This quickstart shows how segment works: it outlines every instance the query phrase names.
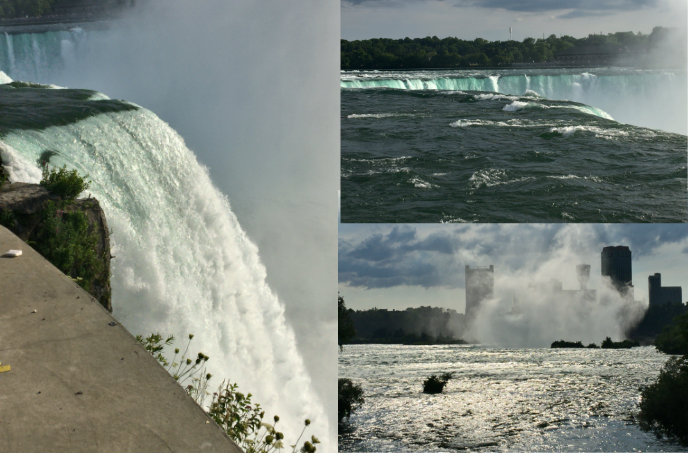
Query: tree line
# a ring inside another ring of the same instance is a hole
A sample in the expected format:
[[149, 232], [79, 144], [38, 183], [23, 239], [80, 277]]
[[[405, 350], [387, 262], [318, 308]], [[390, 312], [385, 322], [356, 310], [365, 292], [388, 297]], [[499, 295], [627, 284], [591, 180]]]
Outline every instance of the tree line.
[[50, 14], [55, 0], [0, 0], [0, 19], [5, 19], [23, 17], [38, 17]]
[[0, 0], [0, 19], [9, 19], [29, 17], [33, 18], [50, 15], [53, 11], [53, 7], [72, 8], [83, 9], [85, 6], [91, 10], [97, 10], [103, 8], [107, 8], [127, 6], [133, 6], [136, 0], [117, 0], [113, 1], [103, 0], [81, 0]]
[[471, 41], [450, 37], [441, 39], [437, 37], [393, 39], [384, 38], [350, 41], [341, 39], [341, 70], [366, 69], [450, 68], [477, 66], [508, 66], [513, 63], [540, 62], [552, 61], [557, 53], [571, 47], [612, 45], [640, 49], [651, 49], [667, 36], [671, 29], [662, 27], [655, 27], [650, 35], [630, 32], [618, 32], [605, 35], [590, 35], [585, 38], [576, 38], [566, 35], [559, 37], [553, 34], [545, 39], [526, 38], [522, 41], [490, 41], [480, 38]]
[[462, 334], [464, 327], [464, 315], [454, 310], [427, 306], [415, 308], [408, 308], [404, 310], [371, 309], [358, 311], [349, 309], [347, 314], [351, 320], [351, 324], [356, 333], [350, 342], [401, 343], [413, 343], [439, 341], [448, 342]]

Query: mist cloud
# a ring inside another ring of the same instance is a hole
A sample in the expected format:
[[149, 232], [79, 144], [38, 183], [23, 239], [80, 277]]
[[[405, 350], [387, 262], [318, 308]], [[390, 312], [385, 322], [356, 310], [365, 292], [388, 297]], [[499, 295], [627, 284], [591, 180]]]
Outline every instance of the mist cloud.
[[610, 245], [627, 245], [632, 249], [634, 259], [655, 254], [659, 248], [668, 244], [681, 244], [688, 236], [688, 228], [684, 225], [597, 224], [591, 225], [544, 224], [522, 225], [486, 224], [482, 225], [432, 226], [392, 226], [383, 231], [339, 238], [339, 282], [348, 286], [370, 289], [403, 286], [462, 288], [464, 265], [483, 265], [494, 264], [504, 272], [526, 272], [535, 275], [543, 262], [549, 262], [557, 256], [556, 266], [568, 272], [579, 262], [598, 264], [602, 247]]

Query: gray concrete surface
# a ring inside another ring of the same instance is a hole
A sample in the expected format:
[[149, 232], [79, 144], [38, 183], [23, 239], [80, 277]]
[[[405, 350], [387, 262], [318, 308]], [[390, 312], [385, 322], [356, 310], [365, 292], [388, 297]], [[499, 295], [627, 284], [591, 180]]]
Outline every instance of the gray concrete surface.
[[93, 298], [12, 233], [0, 225], [0, 255], [11, 249], [22, 249], [23, 255], [16, 258], [0, 258], [0, 362], [11, 367], [11, 371], [0, 373], [0, 453], [61, 452], [65, 453], [126, 452], [233, 452], [242, 452], [122, 325], [108, 325], [117, 321]]

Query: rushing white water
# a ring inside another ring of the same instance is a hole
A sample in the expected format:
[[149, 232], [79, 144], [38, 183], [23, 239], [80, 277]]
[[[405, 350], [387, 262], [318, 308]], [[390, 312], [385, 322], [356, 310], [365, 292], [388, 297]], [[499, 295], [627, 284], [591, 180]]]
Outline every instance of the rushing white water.
[[[215, 386], [225, 377], [255, 395], [254, 400], [267, 410], [268, 419], [279, 413], [287, 441], [295, 441], [305, 418], [314, 421], [310, 432], [321, 435], [326, 450], [328, 422], [324, 409], [316, 396], [296, 345], [294, 333], [285, 321], [283, 306], [265, 282], [266, 272], [259, 258], [256, 246], [246, 237], [226, 198], [212, 184], [206, 168], [199, 164], [180, 136], [152, 112], [142, 109], [131, 112], [103, 114], [66, 126], [7, 134], [0, 143], [0, 152], [13, 181], [38, 182], [41, 174], [35, 163], [42, 150], [49, 149], [61, 153], [51, 159], [51, 164], [75, 168], [92, 181], [89, 192], [99, 200], [108, 220], [113, 243], [112, 280], [114, 314], [133, 335], [154, 332], [174, 333], [182, 344], [189, 332], [196, 335], [195, 344], [207, 345], [202, 352], [210, 356], [207, 369], [214, 375]], [[196, 353], [193, 342], [190, 351]]]
[[505, 70], [496, 75], [489, 71], [460, 72], [456, 71], [372, 72], [359, 73], [349, 72], [341, 74], [341, 88], [375, 88], [382, 87], [413, 90], [483, 91], [522, 96], [536, 94], [554, 100], [569, 100], [598, 108], [608, 113], [617, 120], [625, 123], [685, 134], [687, 133], [686, 117], [686, 72], [668, 71], [591, 69], [574, 72], [570, 69], [552, 70], [543, 70], [538, 73], [521, 73]]

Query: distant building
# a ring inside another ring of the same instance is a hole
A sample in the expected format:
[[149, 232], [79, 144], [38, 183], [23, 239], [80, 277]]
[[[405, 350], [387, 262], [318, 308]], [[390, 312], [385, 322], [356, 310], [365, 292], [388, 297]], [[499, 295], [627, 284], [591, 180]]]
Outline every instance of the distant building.
[[656, 273], [648, 277], [649, 297], [649, 302], [650, 306], [678, 303], [682, 303], [682, 291], [681, 287], [661, 287], [661, 273]]
[[570, 290], [565, 290], [561, 281], [556, 279], [552, 279], [548, 282], [542, 282], [532, 283], [528, 286], [537, 293], [554, 296], [559, 302], [572, 302], [595, 301], [597, 297], [596, 290], [588, 290], [587, 283], [589, 279], [590, 265], [585, 264], [581, 264], [576, 266], [578, 280], [580, 285], [580, 289]]
[[466, 316], [475, 316], [483, 300], [492, 299], [494, 296], [494, 269], [493, 265], [486, 267], [471, 267], [466, 264], [465, 268]]
[[601, 255], [601, 275], [610, 278], [612, 283], [617, 290], [624, 296], [628, 294], [633, 295], [632, 275], [631, 252], [628, 246], [609, 246], [603, 248]]
[[580, 290], [584, 291], [587, 290], [587, 282], [589, 281], [590, 271], [591, 266], [588, 264], [580, 264], [576, 266], [578, 280], [580, 285]]

